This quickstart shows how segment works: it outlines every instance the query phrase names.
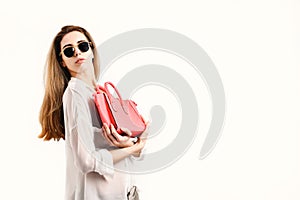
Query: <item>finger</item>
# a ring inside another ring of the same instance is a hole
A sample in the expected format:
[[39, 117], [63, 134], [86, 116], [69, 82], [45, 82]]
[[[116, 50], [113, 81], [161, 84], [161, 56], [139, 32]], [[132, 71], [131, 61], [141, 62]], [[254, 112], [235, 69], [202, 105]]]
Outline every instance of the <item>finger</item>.
[[146, 125], [150, 123], [150, 121], [145, 119], [145, 117], [141, 115], [141, 117], [143, 121]]
[[[116, 139], [113, 135], [112, 133], [114, 129], [110, 129], [108, 125], [107, 124], [103, 125], [105, 126], [105, 130], [107, 139], [111, 142], [111, 144], [116, 146], [118, 143], [116, 140]], [[110, 127], [113, 127], [112, 123]]]
[[103, 135], [104, 137], [110, 145], [114, 146], [113, 142], [111, 140], [108, 135], [109, 135], [106, 131], [104, 127], [103, 130]]
[[145, 131], [148, 131], [149, 130], [150, 124], [151, 123], [147, 122], [146, 125]]
[[141, 140], [138, 140], [138, 144], [142, 146], [143, 149], [146, 143], [146, 140], [144, 139], [138, 138]]
[[141, 115], [142, 121], [146, 124], [147, 123], [144, 117], [144, 116]]
[[107, 124], [105, 122], [103, 125], [104, 130], [108, 133], [110, 133], [110, 130]]
[[141, 137], [144, 141], [145, 140], [147, 139], [149, 132], [149, 130], [150, 126], [148, 122], [146, 125], [146, 128], [145, 129], [140, 136], [140, 139]]
[[117, 139], [116, 141], [115, 137], [111, 134], [109, 135], [108, 136], [110, 140], [114, 145], [118, 144]]
[[107, 130], [103, 124], [102, 128], [102, 132], [104, 136], [105, 135], [107, 134]]
[[108, 137], [110, 134], [110, 130], [107, 125], [108, 124], [103, 124], [102, 128], [103, 134], [107, 140], [108, 139], [110, 138]]
[[124, 132], [127, 136], [131, 137], [129, 136], [132, 136], [132, 133], [129, 129], [125, 128], [121, 128], [122, 132]]
[[120, 142], [122, 138], [121, 137], [117, 132], [114, 126], [111, 124], [111, 128], [110, 126], [111, 130], [111, 135], [114, 137], [115, 141]]

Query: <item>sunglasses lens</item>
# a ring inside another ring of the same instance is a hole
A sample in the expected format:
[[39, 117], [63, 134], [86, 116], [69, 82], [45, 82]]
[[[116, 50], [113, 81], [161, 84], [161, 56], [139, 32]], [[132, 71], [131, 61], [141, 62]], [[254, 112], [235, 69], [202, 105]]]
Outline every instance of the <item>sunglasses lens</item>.
[[73, 47], [69, 47], [67, 48], [63, 51], [66, 57], [70, 58], [71, 57], [74, 55], [75, 49]]
[[87, 52], [89, 49], [89, 43], [87, 42], [83, 42], [79, 44], [78, 47], [81, 52]]

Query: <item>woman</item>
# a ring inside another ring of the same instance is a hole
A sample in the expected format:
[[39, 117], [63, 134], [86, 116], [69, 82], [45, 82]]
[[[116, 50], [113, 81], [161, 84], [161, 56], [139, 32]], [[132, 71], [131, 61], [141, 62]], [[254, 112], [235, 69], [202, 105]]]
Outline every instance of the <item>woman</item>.
[[108, 200], [126, 199], [127, 194], [131, 186], [129, 175], [113, 169], [127, 166], [128, 159], [132, 156], [138, 156], [145, 145], [145, 140], [139, 138], [135, 143], [130, 136], [131, 132], [124, 127], [123, 131], [128, 136], [120, 136], [116, 131], [113, 126], [109, 127], [105, 124], [101, 124], [93, 99], [93, 94], [95, 93], [97, 80], [99, 76], [99, 61], [96, 46], [91, 36], [84, 28], [76, 26], [64, 26], [56, 36], [53, 41], [47, 58], [45, 74], [45, 94], [40, 113], [40, 122], [42, 127], [42, 131], [39, 137], [45, 140], [56, 140], [65, 139], [66, 147], [66, 190], [65, 199], [69, 200], [110, 199]]

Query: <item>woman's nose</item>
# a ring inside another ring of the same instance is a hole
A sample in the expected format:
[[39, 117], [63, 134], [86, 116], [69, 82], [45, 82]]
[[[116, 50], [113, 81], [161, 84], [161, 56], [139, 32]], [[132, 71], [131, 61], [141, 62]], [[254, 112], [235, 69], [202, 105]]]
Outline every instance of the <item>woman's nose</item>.
[[75, 58], [76, 57], [81, 54], [81, 52], [78, 47], [73, 48], [75, 49], [74, 54]]

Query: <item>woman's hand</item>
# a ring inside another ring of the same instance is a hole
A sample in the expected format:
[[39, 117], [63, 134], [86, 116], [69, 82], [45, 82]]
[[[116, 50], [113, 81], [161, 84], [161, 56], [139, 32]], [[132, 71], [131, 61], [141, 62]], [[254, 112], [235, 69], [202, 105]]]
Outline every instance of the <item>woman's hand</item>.
[[102, 127], [103, 133], [104, 136], [109, 143], [113, 146], [115, 146], [121, 148], [130, 147], [134, 145], [133, 138], [129, 137], [133, 134], [127, 129], [123, 128], [120, 129], [127, 135], [124, 136], [120, 135], [116, 130], [112, 124], [110, 127], [105, 123], [104, 123]]
[[144, 147], [146, 143], [147, 138], [149, 130], [149, 122], [146, 122], [144, 121], [146, 125], [146, 129], [145, 130], [138, 138], [137, 142], [131, 147], [129, 148], [133, 151], [132, 152], [131, 154], [136, 157], [139, 157], [141, 153], [141, 152]]
[[121, 130], [129, 136], [123, 136], [119, 135], [113, 126], [109, 127], [108, 126], [107, 124], [103, 124], [103, 128], [102, 126], [104, 136], [111, 145], [119, 147], [122, 147], [122, 149], [115, 149], [110, 151], [113, 157], [113, 162], [116, 163], [130, 155], [137, 157], [140, 157], [141, 152], [145, 145], [149, 129], [149, 124], [148, 122], [144, 124], [146, 124], [146, 128], [145, 130], [137, 140], [135, 143], [131, 140], [134, 139], [130, 137], [132, 134], [128, 129], [124, 128]]

